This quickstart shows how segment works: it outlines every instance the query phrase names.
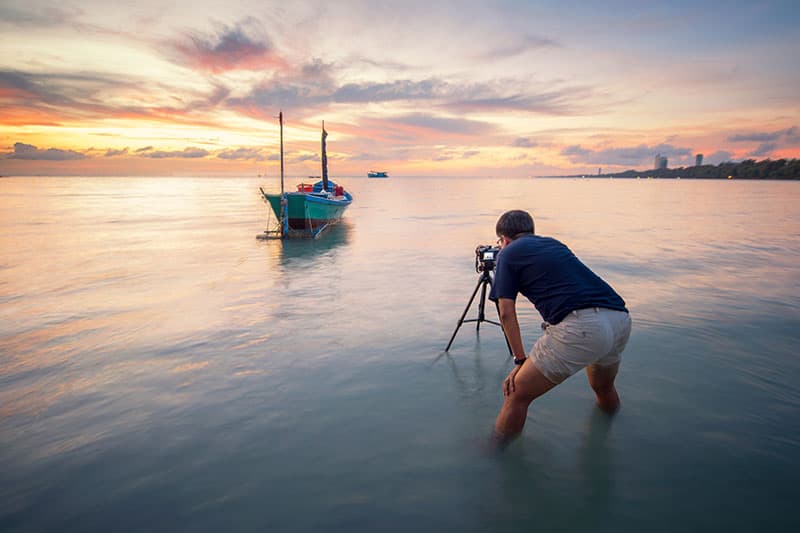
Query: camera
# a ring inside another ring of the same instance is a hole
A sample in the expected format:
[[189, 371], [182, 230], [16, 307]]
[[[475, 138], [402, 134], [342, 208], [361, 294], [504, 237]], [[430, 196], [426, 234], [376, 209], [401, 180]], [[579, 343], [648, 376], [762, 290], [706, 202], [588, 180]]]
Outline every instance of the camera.
[[497, 255], [500, 250], [500, 248], [496, 246], [484, 245], [478, 245], [475, 250], [476, 257], [475, 260], [475, 266], [476, 272], [491, 272], [495, 269]]

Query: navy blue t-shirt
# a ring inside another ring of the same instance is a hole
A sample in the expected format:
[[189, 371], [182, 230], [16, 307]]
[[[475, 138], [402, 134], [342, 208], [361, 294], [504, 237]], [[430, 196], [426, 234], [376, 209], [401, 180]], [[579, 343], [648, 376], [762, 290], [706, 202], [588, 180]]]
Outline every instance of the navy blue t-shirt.
[[568, 247], [555, 239], [530, 234], [522, 236], [513, 241], [498, 254], [494, 279], [489, 297], [493, 301], [503, 298], [516, 299], [518, 292], [528, 298], [546, 321], [551, 324], [557, 324], [573, 310], [596, 307], [627, 311], [624, 300], [604, 281], [581, 262]]

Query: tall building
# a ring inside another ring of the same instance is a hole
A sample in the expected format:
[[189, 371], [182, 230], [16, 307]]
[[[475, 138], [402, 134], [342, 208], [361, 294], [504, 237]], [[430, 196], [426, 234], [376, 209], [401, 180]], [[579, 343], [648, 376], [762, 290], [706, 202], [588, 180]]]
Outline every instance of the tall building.
[[695, 166], [701, 166], [703, 163], [703, 154], [697, 154], [695, 160]]
[[654, 162], [654, 169], [666, 169], [668, 161], [667, 157], [663, 156], [662, 157], [660, 153], [655, 155]]

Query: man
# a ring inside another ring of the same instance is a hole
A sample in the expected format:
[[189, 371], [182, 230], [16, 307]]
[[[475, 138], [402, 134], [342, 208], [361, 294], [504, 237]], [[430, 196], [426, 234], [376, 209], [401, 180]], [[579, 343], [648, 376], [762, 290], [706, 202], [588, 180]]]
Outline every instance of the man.
[[[621, 356], [631, 331], [631, 321], [623, 300], [610, 286], [587, 267], [563, 244], [555, 239], [534, 235], [534, 219], [526, 211], [512, 210], [503, 214], [497, 221], [496, 232], [501, 250], [497, 258], [494, 280], [489, 298], [498, 304], [500, 319], [514, 358], [514, 367], [503, 383], [504, 403], [495, 423], [494, 436], [498, 445], [502, 448], [522, 432], [530, 403], [581, 369], [586, 368], [589, 383], [596, 394], [598, 407], [609, 413], [617, 411], [620, 402], [614, 383], [620, 364]], [[539, 338], [528, 357], [523, 346], [516, 310], [516, 299], [518, 292], [528, 298], [543, 317], [544, 335]]]

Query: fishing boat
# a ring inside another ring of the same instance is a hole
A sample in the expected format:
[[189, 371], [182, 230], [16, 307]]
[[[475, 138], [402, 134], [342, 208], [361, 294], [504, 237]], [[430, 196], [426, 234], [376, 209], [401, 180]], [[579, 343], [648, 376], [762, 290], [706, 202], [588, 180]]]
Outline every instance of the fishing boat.
[[369, 170], [367, 174], [368, 179], [369, 178], [387, 178], [389, 177], [387, 172], [385, 171], [377, 171]]
[[260, 191], [263, 199], [269, 205], [279, 221], [280, 228], [274, 231], [282, 238], [303, 237], [317, 238], [326, 228], [339, 222], [346, 209], [352, 202], [352, 195], [340, 185], [328, 179], [326, 144], [327, 133], [322, 123], [321, 149], [322, 171], [321, 180], [315, 182], [298, 184], [295, 191], [286, 192], [284, 186], [283, 131], [282, 111], [279, 115], [280, 128], [281, 194], [267, 193], [260, 187]]

